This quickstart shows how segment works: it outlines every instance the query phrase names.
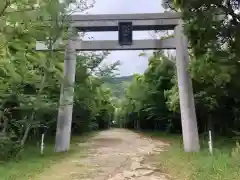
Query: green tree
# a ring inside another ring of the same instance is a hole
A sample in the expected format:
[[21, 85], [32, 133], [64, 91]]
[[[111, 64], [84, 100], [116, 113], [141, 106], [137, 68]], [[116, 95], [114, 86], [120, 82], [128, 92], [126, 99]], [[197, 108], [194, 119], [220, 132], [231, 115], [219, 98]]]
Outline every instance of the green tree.
[[[1, 106], [0, 117], [0, 126], [1, 136], [0, 145], [1, 149], [0, 158], [9, 158], [17, 154], [22, 146], [24, 146], [27, 140], [39, 138], [43, 126], [48, 126], [47, 137], [51, 136], [55, 133], [57, 112], [59, 102], [60, 88], [63, 78], [63, 66], [64, 52], [58, 52], [51, 50], [47, 52], [39, 52], [35, 51], [35, 45], [37, 40], [45, 40], [50, 50], [59, 39], [63, 40], [67, 39], [67, 29], [69, 22], [69, 15], [77, 9], [82, 11], [93, 6], [85, 1], [78, 2], [68, 1], [63, 2], [46, 0], [42, 1], [25, 1], [5, 0], [0, 8], [0, 72], [1, 76], [0, 81], [0, 102]], [[114, 110], [111, 100], [111, 93], [103, 85], [103, 77], [113, 76], [119, 62], [110, 65], [99, 70], [100, 64], [108, 54], [106, 51], [99, 54], [95, 53], [83, 53], [78, 56], [78, 61], [76, 73], [76, 92], [74, 104], [74, 119], [73, 133], [80, 133], [94, 129], [99, 128], [99, 124], [104, 124], [103, 128], [107, 128]], [[68, 8], [70, 4], [75, 8]], [[77, 126], [82, 121], [83, 125]]]

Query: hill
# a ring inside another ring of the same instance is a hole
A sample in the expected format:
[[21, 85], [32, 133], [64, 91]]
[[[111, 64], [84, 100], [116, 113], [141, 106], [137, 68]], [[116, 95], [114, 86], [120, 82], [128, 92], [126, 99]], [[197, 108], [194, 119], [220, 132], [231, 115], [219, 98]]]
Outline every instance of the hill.
[[118, 77], [114, 77], [110, 79], [106, 79], [105, 82], [106, 86], [110, 88], [112, 91], [114, 96], [118, 97], [119, 98], [123, 96], [124, 94], [124, 92], [129, 83], [132, 81], [133, 77], [132, 75], [130, 76], [124, 76]]

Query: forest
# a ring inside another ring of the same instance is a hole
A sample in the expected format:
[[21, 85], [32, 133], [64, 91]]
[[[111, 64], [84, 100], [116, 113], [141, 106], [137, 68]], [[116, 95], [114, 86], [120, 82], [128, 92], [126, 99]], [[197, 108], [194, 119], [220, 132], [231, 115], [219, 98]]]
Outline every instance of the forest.
[[[188, 0], [163, 0], [163, 7], [168, 11], [181, 12], [183, 15], [185, 33], [189, 41], [189, 47], [190, 61], [188, 70], [192, 79], [198, 128], [200, 139], [201, 152], [197, 154], [187, 154], [182, 150], [183, 146], [182, 130], [177, 78], [176, 75], [175, 57], [164, 51], [155, 51], [148, 60], [148, 69], [142, 74], [135, 74], [132, 80], [124, 92], [124, 97], [117, 102], [116, 120], [117, 126], [144, 132], [155, 138], [165, 139], [167, 142], [171, 142], [171, 146], [166, 153], [161, 153], [156, 157], [162, 170], [174, 176], [172, 179], [187, 179], [196, 180], [219, 179], [223, 180], [232, 179], [239, 179], [239, 168], [240, 147], [239, 143], [240, 137], [240, 98], [239, 94], [240, 86], [239, 80], [240, 74], [240, 2], [235, 0], [215, 0], [211, 1], [205, 0], [200, 1]], [[209, 155], [209, 129], [212, 133], [213, 147], [213, 156]]]
[[[240, 56], [239, 52], [240, 30], [239, 1], [227, 1], [224, 3], [221, 1], [212, 2], [208, 1], [195, 1], [188, 0], [184, 1], [165, 1], [164, 6], [166, 9], [170, 9], [183, 12], [185, 32], [188, 37], [191, 46], [189, 71], [191, 75], [193, 83], [195, 101], [198, 123], [199, 133], [204, 133], [211, 129], [215, 135], [236, 136], [240, 134], [240, 106], [239, 92]], [[118, 106], [120, 110], [118, 112], [119, 115], [118, 122], [128, 128], [159, 130], [174, 133], [181, 133], [181, 128], [180, 113], [177, 81], [176, 77], [175, 56], [170, 56], [163, 51], [159, 51], [153, 53], [149, 60], [147, 69], [144, 74], [135, 74], [131, 83], [125, 92], [124, 98], [120, 100]], [[224, 15], [224, 18], [216, 18], [219, 14]]]
[[[0, 7], [0, 100], [1, 105], [0, 114], [0, 161], [7, 161], [17, 157], [28, 147], [29, 143], [40, 139], [42, 132], [46, 131], [46, 138], [52, 139], [55, 135], [60, 91], [63, 78], [63, 68], [64, 52], [51, 50], [46, 52], [36, 51], [35, 46], [37, 40], [45, 40], [50, 50], [59, 39], [65, 40], [68, 38], [67, 31], [69, 14], [77, 11], [84, 11], [92, 7], [94, 3], [84, 0], [74, 2], [69, 0], [62, 2], [55, 0], [2, 0]], [[72, 127], [72, 134], [80, 135], [87, 132], [109, 128], [115, 119], [114, 126], [136, 130], [156, 132], [164, 132], [170, 135], [181, 134], [181, 121], [175, 63], [175, 57], [167, 55], [165, 51], [155, 51], [148, 60], [147, 70], [142, 74], [137, 74], [127, 77], [115, 77], [119, 62], [102, 66], [102, 62], [110, 52], [80, 52], [77, 57], [75, 90], [73, 107], [74, 107]], [[210, 128], [213, 133], [213, 138], [223, 137], [235, 143], [240, 137], [240, 34], [240, 2], [236, 0], [203, 0], [199, 1], [191, 0], [163, 0], [163, 6], [166, 11], [181, 12], [183, 16], [185, 33], [189, 41], [190, 47], [190, 60], [189, 71], [192, 78], [199, 133], [204, 137]]]
[[[1, 120], [0, 127], [1, 132], [0, 137], [0, 160], [7, 160], [13, 158], [21, 152], [26, 142], [39, 139], [43, 131], [46, 131], [47, 136], [54, 137], [56, 129], [56, 122], [58, 110], [59, 98], [63, 76], [63, 68], [64, 52], [60, 51], [51, 51], [43, 52], [35, 50], [36, 41], [47, 39], [48, 46], [50, 47], [61, 37], [62, 39], [67, 38], [68, 14], [74, 12], [76, 8], [66, 10], [70, 2], [59, 3], [58, 1], [27, 1], [9, 1], [7, 0], [4, 7], [0, 8], [0, 72], [1, 76], [0, 95], [1, 109], [0, 116]], [[114, 112], [114, 106], [111, 100], [111, 91], [107, 88], [103, 86], [105, 78], [113, 76], [118, 62], [104, 66], [100, 66], [101, 62], [109, 53], [107, 52], [91, 52], [87, 53], [80, 53], [77, 58], [75, 91], [74, 102], [74, 108], [72, 128], [72, 134], [79, 134], [94, 130], [107, 128], [110, 120]], [[84, 1], [77, 4], [77, 8], [83, 11], [93, 6]], [[49, 18], [54, 21], [48, 21]]]

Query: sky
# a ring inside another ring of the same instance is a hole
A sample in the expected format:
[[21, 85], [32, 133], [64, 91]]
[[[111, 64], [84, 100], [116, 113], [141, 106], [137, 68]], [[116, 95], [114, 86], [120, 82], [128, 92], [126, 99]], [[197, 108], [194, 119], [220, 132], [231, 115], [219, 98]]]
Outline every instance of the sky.
[[[88, 14], [119, 14], [140, 13], [158, 13], [164, 11], [161, 5], [161, 0], [100, 0], [96, 0], [95, 6], [87, 11]], [[115, 61], [120, 60], [121, 64], [119, 67], [119, 72], [120, 76], [124, 76], [131, 75], [134, 73], [142, 73], [146, 70], [148, 62], [147, 57], [139, 57], [140, 51], [112, 51], [110, 55], [105, 59], [103, 63], [110, 63]], [[117, 40], [117, 32], [89, 32], [86, 38], [91, 36], [95, 40]], [[138, 32], [133, 32], [133, 39], [152, 39], [154, 38], [151, 32], [145, 31]]]

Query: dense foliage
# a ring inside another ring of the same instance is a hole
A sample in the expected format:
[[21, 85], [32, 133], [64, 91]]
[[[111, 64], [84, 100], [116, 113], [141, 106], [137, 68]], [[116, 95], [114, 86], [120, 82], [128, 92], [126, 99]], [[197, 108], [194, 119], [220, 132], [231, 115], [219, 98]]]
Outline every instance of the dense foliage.
[[[68, 15], [74, 12], [76, 8], [82, 11], [93, 5], [82, 0], [79, 4], [75, 3], [74, 8], [68, 8], [74, 1], [66, 1], [61, 3], [57, 0], [30, 1], [18, 0], [6, 0], [1, 2], [0, 13], [0, 98], [1, 107], [0, 116], [1, 121], [0, 126], [0, 160], [7, 159], [16, 156], [27, 140], [39, 138], [44, 126], [47, 127], [47, 135], [52, 137], [55, 133], [60, 91], [63, 75], [63, 68], [64, 52], [58, 52], [54, 51], [42, 52], [34, 51], [36, 40], [48, 40], [47, 45], [50, 49], [58, 39], [66, 39], [66, 28], [68, 24]], [[99, 65], [108, 54], [106, 51], [100, 53], [80, 53], [77, 58], [76, 78], [72, 132], [79, 133], [101, 128], [107, 128], [114, 110], [111, 100], [111, 92], [103, 86], [102, 78], [112, 75], [113, 71], [118, 63], [99, 69]]]
[[[239, 62], [240, 58], [239, 50], [240, 38], [240, 6], [239, 1], [229, 0], [224, 1], [218, 0], [214, 1], [176, 0], [177, 1], [164, 0], [164, 7], [176, 11], [181, 11], [183, 15], [185, 32], [190, 42], [191, 48], [191, 60], [189, 70], [192, 76], [194, 91], [199, 131], [204, 132], [210, 128], [214, 129], [215, 133], [225, 135], [230, 135], [239, 134], [240, 128], [240, 98], [239, 94], [240, 86], [239, 80], [240, 70], [240, 66]], [[125, 94], [125, 98], [120, 104], [118, 112], [118, 122], [130, 128], [153, 129], [160, 129], [173, 132], [180, 132], [181, 129], [178, 90], [174, 63], [172, 63], [172, 58], [168, 57], [161, 52], [157, 52], [149, 60], [148, 70], [142, 75], [135, 75], [134, 79]]]

